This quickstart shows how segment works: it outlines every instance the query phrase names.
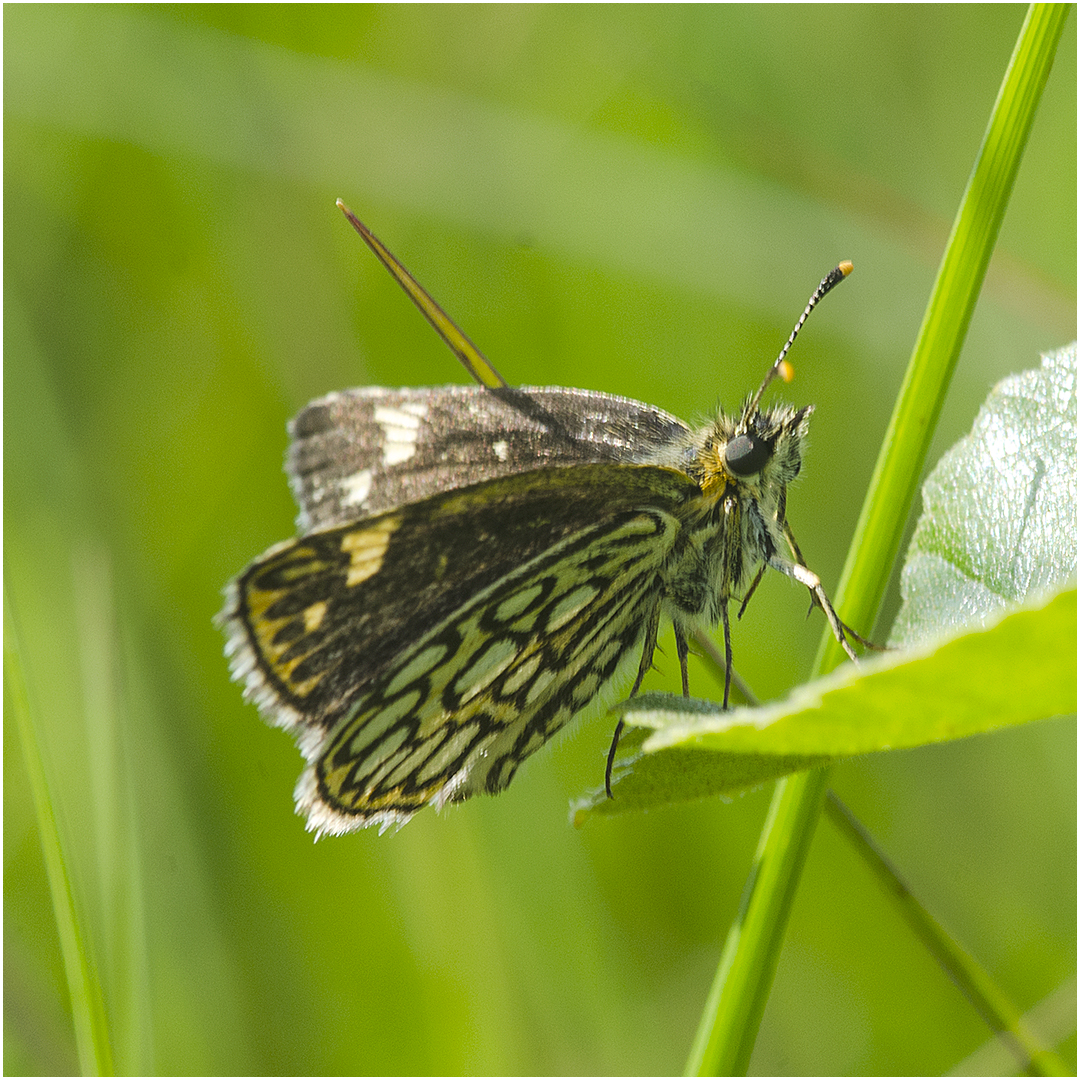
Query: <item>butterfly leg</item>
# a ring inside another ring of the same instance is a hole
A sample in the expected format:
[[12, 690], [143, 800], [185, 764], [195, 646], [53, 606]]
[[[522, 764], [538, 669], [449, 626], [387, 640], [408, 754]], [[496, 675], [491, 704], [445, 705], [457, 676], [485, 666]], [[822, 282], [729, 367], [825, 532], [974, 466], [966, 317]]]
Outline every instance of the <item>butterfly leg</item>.
[[811, 594], [813, 604], [821, 607], [836, 639], [853, 662], [858, 660], [848, 640], [848, 633], [858, 640], [863, 641], [860, 637], [852, 632], [839, 618], [825, 592], [817, 575], [804, 565], [788, 562], [775, 556], [769, 560], [769, 565], [807, 587]]
[[[851, 659], [856, 660], [855, 656], [846, 638], [850, 637], [865, 648], [875, 651], [886, 651], [885, 647], [871, 642], [840, 620], [824, 592], [819, 579], [806, 567], [805, 562], [788, 522], [784, 519], [783, 526], [784, 536], [796, 559], [795, 565], [803, 570], [816, 584], [812, 585], [786, 568], [780, 571], [808, 586], [812, 596], [811, 609], [817, 605], [824, 611], [835, 636]], [[775, 563], [770, 562], [776, 569]]]
[[611, 776], [613, 768], [614, 760], [622, 730], [624, 727], [624, 720], [620, 718], [614, 731], [607, 758], [605, 774], [605, 788], [608, 799], [612, 799]]
[[741, 619], [751, 598], [763, 577], [766, 566], [763, 562], [741, 603], [736, 618]]
[[724, 634], [725, 656], [725, 677], [723, 703], [723, 709], [728, 710], [733, 666], [733, 657], [731, 643], [730, 623], [726, 597], [721, 603], [720, 609]]
[[[655, 652], [661, 606], [658, 601], [654, 606], [646, 625], [643, 649], [638, 672], [630, 692], [629, 697], [636, 695], [646, 673], [651, 669]], [[614, 731], [607, 758], [605, 774], [605, 788], [608, 799], [613, 798], [611, 786], [611, 778], [615, 756], [625, 722], [620, 718]], [[680, 660], [683, 666], [684, 687], [686, 684], [685, 658], [680, 651]], [[682, 650], [686, 650], [686, 643], [683, 639]]]
[[684, 697], [689, 697], [689, 683], [687, 662], [689, 652], [689, 648], [685, 633], [676, 622], [674, 629], [677, 653], [680, 665], [682, 685], [682, 692]]

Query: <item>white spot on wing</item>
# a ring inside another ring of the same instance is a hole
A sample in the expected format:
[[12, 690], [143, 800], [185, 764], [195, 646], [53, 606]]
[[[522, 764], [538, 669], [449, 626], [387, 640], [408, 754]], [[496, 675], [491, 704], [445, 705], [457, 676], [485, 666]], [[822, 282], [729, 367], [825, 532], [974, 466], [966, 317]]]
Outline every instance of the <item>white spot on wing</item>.
[[371, 490], [373, 477], [370, 469], [361, 469], [355, 473], [340, 480], [339, 485], [341, 492], [340, 501], [342, 506], [364, 506]]
[[373, 417], [376, 423], [382, 428], [384, 439], [382, 464], [387, 467], [408, 461], [415, 453], [422, 419], [427, 415], [427, 405], [422, 402], [406, 402], [398, 406], [379, 405], [375, 407]]
[[509, 447], [506, 440], [498, 440], [492, 444], [492, 450], [501, 463], [507, 461], [509, 453]]

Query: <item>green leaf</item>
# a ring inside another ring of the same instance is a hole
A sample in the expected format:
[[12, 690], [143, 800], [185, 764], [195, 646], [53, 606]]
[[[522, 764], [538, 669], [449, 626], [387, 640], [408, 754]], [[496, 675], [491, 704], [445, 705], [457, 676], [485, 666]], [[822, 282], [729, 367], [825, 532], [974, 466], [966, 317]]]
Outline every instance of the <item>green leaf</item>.
[[908, 645], [999, 612], [1009, 603], [1073, 577], [1076, 572], [1076, 343], [1043, 357], [1042, 367], [1006, 378], [991, 391], [969, 434], [945, 454], [923, 485], [923, 514], [915, 530], [901, 580], [902, 607], [894, 625], [890, 644]]
[[590, 793], [574, 806], [574, 822], [580, 825], [590, 813], [611, 814], [737, 792], [785, 774], [827, 764], [842, 757], [946, 741], [1076, 710], [1076, 586], [1048, 598], [1044, 595], [998, 618], [988, 627], [911, 650], [891, 652], [856, 666], [849, 664], [792, 692], [785, 700], [763, 707], [723, 711], [713, 703], [659, 694], [642, 695], [621, 707], [626, 724], [653, 729], [646, 738], [628, 739], [620, 750], [611, 801], [600, 791]]

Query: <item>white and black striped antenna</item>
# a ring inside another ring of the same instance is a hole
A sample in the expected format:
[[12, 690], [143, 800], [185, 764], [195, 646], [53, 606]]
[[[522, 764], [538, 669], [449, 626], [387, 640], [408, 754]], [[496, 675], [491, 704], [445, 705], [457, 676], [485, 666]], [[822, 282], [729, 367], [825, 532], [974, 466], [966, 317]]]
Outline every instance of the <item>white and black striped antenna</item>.
[[767, 387], [778, 375], [786, 381], [790, 381], [792, 374], [790, 366], [785, 359], [787, 354], [811, 312], [821, 299], [852, 272], [854, 264], [846, 259], [824, 277], [812, 294], [802, 314], [795, 325], [786, 343], [768, 372], [759, 389], [743, 411], [742, 422], [746, 423], [756, 410]]

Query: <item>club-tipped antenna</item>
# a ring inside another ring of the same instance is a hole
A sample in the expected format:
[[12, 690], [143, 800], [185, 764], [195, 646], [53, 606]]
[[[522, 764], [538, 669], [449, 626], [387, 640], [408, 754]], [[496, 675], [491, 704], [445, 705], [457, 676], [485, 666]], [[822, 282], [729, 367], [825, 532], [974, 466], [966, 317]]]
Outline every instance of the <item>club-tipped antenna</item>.
[[509, 386], [506, 381], [468, 337], [400, 262], [339, 198], [337, 204], [358, 233], [477, 382], [491, 389]]
[[813, 309], [823, 297], [852, 272], [854, 264], [846, 259], [824, 277], [812, 294], [802, 314], [795, 325], [788, 339], [755, 395], [749, 402], [744, 410], [742, 418], [744, 422], [755, 412], [766, 389], [779, 374], [786, 381], [790, 381], [791, 370], [785, 358], [800, 331]]

